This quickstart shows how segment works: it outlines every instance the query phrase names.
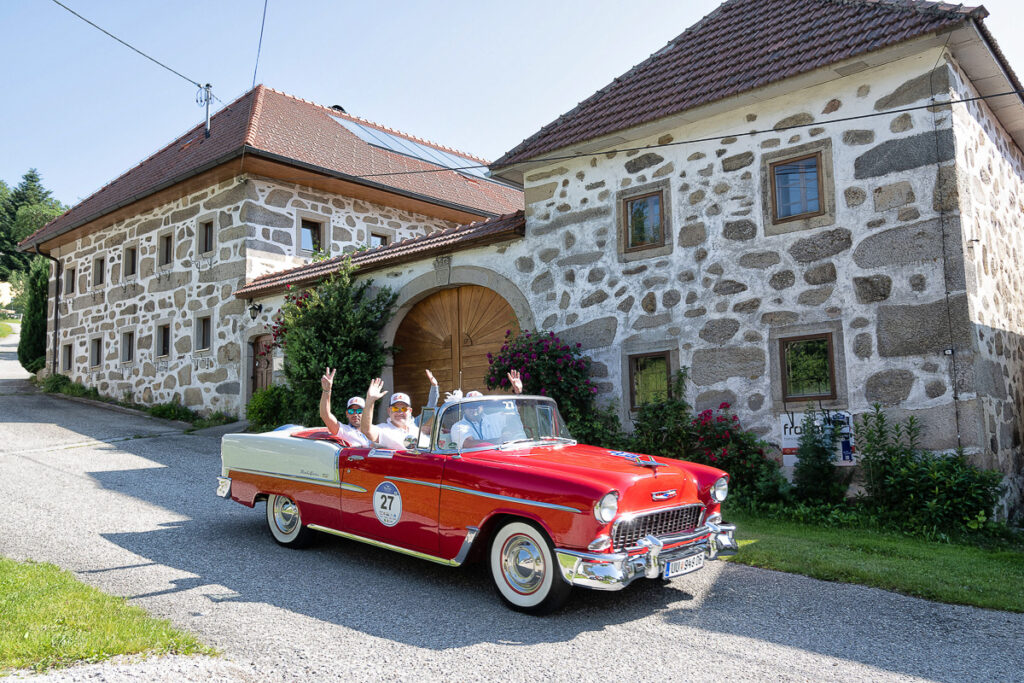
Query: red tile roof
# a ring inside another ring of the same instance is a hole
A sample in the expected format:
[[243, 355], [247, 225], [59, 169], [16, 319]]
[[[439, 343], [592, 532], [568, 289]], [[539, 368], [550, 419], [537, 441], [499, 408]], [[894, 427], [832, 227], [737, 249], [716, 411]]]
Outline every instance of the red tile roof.
[[[439, 166], [368, 144], [333, 119], [344, 119], [409, 139], [486, 165], [487, 161], [259, 85], [212, 116], [210, 138], [204, 138], [203, 125], [198, 125], [25, 239], [20, 246], [25, 249], [89, 222], [240, 155], [245, 147], [245, 153], [300, 164], [342, 175], [347, 178], [484, 216], [508, 213], [524, 206], [520, 190], [449, 170], [434, 172]], [[410, 171], [432, 171], [423, 173], [358, 178], [366, 175]]]
[[987, 17], [986, 9], [919, 0], [728, 0], [651, 56], [493, 162], [491, 169], [501, 168], [576, 144], [710, 103], [910, 39], [954, 27], [966, 21]]
[[408, 239], [388, 245], [312, 263], [262, 276], [235, 292], [235, 298], [250, 298], [267, 295], [284, 290], [288, 286], [301, 286], [314, 283], [338, 270], [343, 260], [350, 256], [358, 271], [364, 272], [393, 266], [398, 264], [478, 246], [520, 238], [525, 233], [525, 218], [523, 210], [479, 222], [436, 231], [430, 234]]

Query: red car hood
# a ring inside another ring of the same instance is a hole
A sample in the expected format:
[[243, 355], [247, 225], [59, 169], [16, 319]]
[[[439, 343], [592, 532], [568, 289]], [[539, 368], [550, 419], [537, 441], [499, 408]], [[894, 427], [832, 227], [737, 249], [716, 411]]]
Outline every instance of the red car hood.
[[[646, 456], [640, 457], [658, 462], [658, 467], [645, 466], [635, 463], [636, 454], [584, 445], [567, 446], [542, 446], [519, 450], [478, 452], [464, 455], [467, 459], [500, 463], [504, 466], [561, 475], [579, 481], [588, 481], [604, 491], [618, 490], [620, 494], [620, 510], [626, 509], [634, 511], [652, 508], [671, 507], [700, 501], [697, 492], [698, 480], [682, 461]], [[657, 503], [653, 494], [661, 494]]]

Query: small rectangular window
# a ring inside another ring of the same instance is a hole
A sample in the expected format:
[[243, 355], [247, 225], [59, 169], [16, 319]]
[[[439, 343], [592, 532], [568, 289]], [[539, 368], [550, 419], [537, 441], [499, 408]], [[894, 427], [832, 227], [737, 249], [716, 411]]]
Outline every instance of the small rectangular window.
[[102, 361], [102, 340], [99, 338], [95, 338], [90, 341], [90, 367], [97, 367], [101, 365]]
[[196, 329], [196, 344], [197, 350], [206, 350], [210, 349], [212, 341], [212, 319], [209, 315], [197, 318]]
[[70, 268], [66, 271], [65, 288], [65, 294], [75, 294], [76, 284], [76, 276], [77, 272], [75, 268]]
[[125, 249], [124, 254], [123, 271], [125, 277], [133, 276], [137, 274], [137, 248], [133, 246]]
[[214, 247], [214, 236], [213, 221], [205, 221], [200, 223], [199, 228], [199, 235], [200, 253], [207, 253], [213, 251]]
[[302, 250], [309, 251], [323, 251], [322, 229], [322, 225], [314, 220], [301, 219], [300, 242], [300, 246]]
[[662, 216], [662, 192], [654, 193], [631, 198], [624, 200], [625, 234], [626, 243], [624, 247], [626, 251], [660, 246], [664, 245], [664, 234]]
[[777, 162], [770, 166], [773, 192], [774, 218], [776, 222], [823, 214], [820, 163], [821, 157], [820, 152], [806, 156]]
[[170, 324], [162, 324], [157, 326], [156, 335], [156, 357], [166, 357], [170, 355], [171, 341]]
[[370, 233], [370, 237], [369, 246], [373, 248], [381, 246], [386, 246], [388, 243], [388, 237], [385, 235], [374, 233]]
[[779, 339], [782, 374], [782, 392], [784, 401], [821, 399], [832, 399], [836, 398], [835, 385], [835, 374], [831, 333], [820, 334]]
[[93, 286], [102, 286], [105, 282], [105, 258], [100, 257], [93, 260]]
[[61, 364], [62, 370], [67, 371], [71, 370], [72, 360], [72, 344], [64, 344], [62, 347], [62, 360]]
[[670, 394], [669, 365], [669, 353], [665, 352], [629, 356], [630, 388], [631, 406], [634, 410], [645, 403], [665, 400]]
[[159, 244], [158, 265], [163, 266], [171, 265], [173, 258], [173, 233], [168, 233], [160, 236], [159, 239]]
[[122, 333], [121, 342], [121, 362], [125, 363], [132, 362], [134, 359], [135, 333], [132, 331]]

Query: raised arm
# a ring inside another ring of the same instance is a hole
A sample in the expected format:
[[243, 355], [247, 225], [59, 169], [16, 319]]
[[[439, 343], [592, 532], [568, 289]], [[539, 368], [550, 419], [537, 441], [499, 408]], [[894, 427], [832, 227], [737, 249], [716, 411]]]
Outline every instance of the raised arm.
[[325, 372], [321, 379], [321, 383], [322, 391], [319, 404], [320, 416], [328, 430], [333, 436], [338, 433], [340, 426], [339, 422], [333, 414], [331, 410], [331, 394], [333, 381], [336, 371], [327, 367]]
[[439, 397], [439, 392], [438, 383], [431, 371], [427, 368], [426, 373], [431, 385], [428, 396], [428, 400], [425, 408], [436, 408]]
[[508, 377], [512, 389], [515, 394], [522, 394], [523, 390], [523, 385], [519, 371], [513, 369], [508, 373]]
[[378, 442], [380, 435], [380, 430], [373, 423], [374, 408], [376, 401], [384, 397], [388, 392], [383, 389], [383, 381], [380, 377], [371, 381], [366, 395], [363, 416], [360, 425], [360, 431], [374, 443]]

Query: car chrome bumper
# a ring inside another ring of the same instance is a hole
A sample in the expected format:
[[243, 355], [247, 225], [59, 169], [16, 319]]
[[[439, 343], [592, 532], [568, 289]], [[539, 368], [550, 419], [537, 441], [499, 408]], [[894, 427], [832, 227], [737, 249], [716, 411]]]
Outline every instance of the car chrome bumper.
[[[658, 578], [662, 576], [668, 563], [702, 553], [708, 561], [721, 557], [736, 554], [738, 548], [734, 536], [736, 527], [732, 524], [707, 523], [699, 532], [675, 537], [646, 536], [639, 543], [644, 549], [637, 553], [594, 553], [563, 549], [555, 549], [556, 558], [563, 577], [569, 584], [599, 590], [620, 590], [637, 578]], [[700, 540], [667, 549], [664, 547], [695, 537]]]
[[218, 476], [218, 484], [216, 494], [221, 497], [226, 498], [230, 497], [231, 481], [231, 477]]

